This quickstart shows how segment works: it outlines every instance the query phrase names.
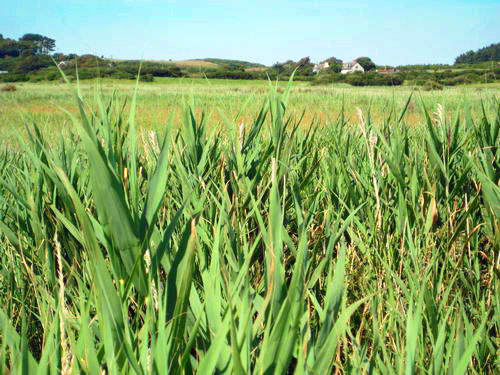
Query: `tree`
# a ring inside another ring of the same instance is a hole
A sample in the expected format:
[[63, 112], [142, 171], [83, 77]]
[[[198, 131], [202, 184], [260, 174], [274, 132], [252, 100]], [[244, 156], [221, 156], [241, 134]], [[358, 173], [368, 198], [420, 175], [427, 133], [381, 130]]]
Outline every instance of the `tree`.
[[55, 40], [39, 34], [27, 33], [29, 34], [25, 34], [19, 39], [20, 41], [31, 42], [33, 45], [37, 54], [47, 54], [55, 50]]
[[13, 40], [7, 39], [2, 39], [4, 40], [0, 40], [0, 58], [9, 57], [17, 57], [21, 54], [24, 49], [24, 46], [19, 42], [17, 42]]
[[335, 64], [330, 64], [328, 68], [328, 72], [333, 73], [340, 73], [342, 69], [342, 64], [334, 63]]
[[475, 52], [471, 50], [457, 57], [454, 64], [470, 64], [491, 61], [500, 61], [500, 43], [497, 43], [480, 49]]
[[355, 61], [361, 65], [365, 71], [367, 71], [374, 70], [376, 67], [375, 63], [368, 57], [360, 57], [355, 60]]
[[24, 57], [31, 56], [35, 55], [35, 50], [33, 49], [26, 49], [21, 52], [20, 56]]
[[324, 61], [324, 62], [328, 62], [330, 66], [331, 65], [335, 65], [338, 64], [342, 65], [343, 61], [342, 60], [335, 57], [331, 57], [325, 60]]
[[304, 57], [300, 59], [297, 63], [298, 66], [305, 66], [309, 64], [310, 64], [310, 58], [308, 57]]
[[55, 53], [51, 56], [57, 61], [61, 61], [65, 60], [65, 55], [62, 53]]

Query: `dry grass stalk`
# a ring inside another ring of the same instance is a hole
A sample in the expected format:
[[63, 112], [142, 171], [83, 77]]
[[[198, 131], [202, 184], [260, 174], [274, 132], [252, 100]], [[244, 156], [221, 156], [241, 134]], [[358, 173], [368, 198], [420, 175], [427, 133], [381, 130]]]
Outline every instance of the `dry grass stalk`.
[[381, 213], [381, 207], [379, 189], [375, 173], [374, 150], [375, 145], [377, 141], [377, 136], [370, 134], [369, 136], [366, 131], [366, 125], [363, 114], [362, 110], [359, 108], [357, 108], [357, 112], [360, 122], [359, 126], [366, 143], [371, 170], [371, 176], [375, 194], [376, 202], [376, 218], [377, 228], [380, 229], [382, 216]]
[[61, 356], [61, 375], [69, 375], [71, 372], [71, 367], [74, 362], [69, 348], [65, 331], [65, 318], [66, 314], [65, 297], [64, 299], [65, 292], [65, 288], [63, 270], [63, 266], [61, 252], [61, 246], [58, 240], [57, 231], [54, 236], [54, 240], [58, 267], [57, 268], [57, 273], [59, 288], [59, 304], [60, 326], [61, 348], [62, 353]]

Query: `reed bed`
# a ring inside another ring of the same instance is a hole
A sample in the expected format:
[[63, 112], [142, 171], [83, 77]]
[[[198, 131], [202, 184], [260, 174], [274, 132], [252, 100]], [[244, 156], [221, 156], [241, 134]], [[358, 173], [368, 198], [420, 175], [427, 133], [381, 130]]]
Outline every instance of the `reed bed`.
[[[159, 131], [145, 131], [137, 120], [141, 97], [137, 93], [128, 98], [98, 88], [90, 100], [73, 89], [78, 112], [66, 111], [68, 133], [55, 145], [36, 123], [28, 125], [25, 136], [17, 137], [22, 150], [0, 153], [0, 343], [0, 374], [257, 374], [261, 375], [306, 374], [484, 374], [498, 372], [500, 204], [500, 163], [498, 156], [500, 113], [499, 101], [477, 108], [465, 102], [451, 117], [443, 105], [427, 107], [420, 98], [411, 96], [401, 105], [388, 106], [383, 117], [374, 121], [369, 108], [358, 109], [350, 122], [341, 105], [335, 121], [307, 123], [290, 109], [291, 93], [270, 88], [252, 119], [218, 113], [227, 126], [213, 127], [208, 116], [198, 114], [193, 103], [185, 102], [181, 118], [173, 116]], [[417, 127], [405, 124], [410, 105], [417, 102], [423, 120]]]
[[[194, 96], [197, 116], [202, 109], [210, 118], [209, 127], [223, 128], [226, 124], [220, 113], [221, 109], [230, 119], [240, 113], [239, 119], [247, 123], [252, 123], [255, 115], [267, 99], [268, 89], [268, 81], [255, 81], [158, 78], [154, 83], [140, 83], [138, 89], [136, 119], [142, 130], [162, 130], [166, 120], [172, 113], [176, 116], [174, 125], [182, 124], [183, 103]], [[325, 126], [332, 122], [343, 112], [347, 123], [357, 125], [357, 108], [370, 111], [374, 123], [383, 123], [387, 112], [393, 106], [399, 109], [403, 108], [414, 88], [410, 86], [392, 87], [352, 87], [345, 84], [338, 84], [327, 86], [312, 86], [307, 82], [293, 82], [289, 98], [287, 110], [288, 115], [300, 116], [305, 111], [302, 126], [308, 126], [315, 121], [319, 121]], [[78, 107], [75, 102], [71, 88], [61, 83], [18, 83], [16, 92], [0, 92], [0, 137], [2, 141], [15, 138], [14, 134], [27, 123], [36, 122], [46, 134], [48, 141], [52, 140], [50, 135], [56, 135], [70, 126], [68, 118], [61, 108], [78, 114]], [[499, 84], [453, 87], [440, 91], [421, 92], [418, 96], [414, 96], [408, 108], [405, 118], [405, 126], [419, 126], [426, 121], [420, 109], [420, 99], [430, 108], [434, 108], [439, 103], [446, 107], [448, 113], [454, 113], [467, 102], [474, 119], [482, 115], [481, 106], [485, 105], [487, 112], [495, 112], [499, 97]], [[100, 84], [105, 95], [110, 96], [114, 91], [121, 101], [136, 89], [134, 84], [126, 80], [103, 79]], [[94, 100], [96, 81], [82, 81], [80, 85], [82, 98], [91, 104]], [[277, 89], [281, 94], [287, 87], [286, 82], [278, 82]]]

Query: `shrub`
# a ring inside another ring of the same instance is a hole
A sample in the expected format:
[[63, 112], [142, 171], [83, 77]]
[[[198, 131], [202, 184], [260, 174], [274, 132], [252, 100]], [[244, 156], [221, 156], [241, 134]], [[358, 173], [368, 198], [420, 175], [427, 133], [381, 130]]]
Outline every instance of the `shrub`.
[[121, 79], [134, 79], [135, 77], [134, 75], [126, 71], [114, 70], [109, 70], [111, 71], [103, 72], [103, 74], [112, 78]]
[[351, 85], [356, 86], [366, 86], [367, 84], [367, 80], [365, 75], [363, 74], [357, 73], [359, 74], [354, 73], [356, 74], [349, 74], [345, 80], [345, 82]]
[[3, 92], [12, 92], [17, 91], [17, 87], [13, 84], [8, 84], [4, 86], [0, 89]]
[[[98, 77], [97, 70], [95, 69], [88, 68], [84, 68], [82, 69], [78, 69], [78, 77], [80, 80], [87, 79], [92, 79]], [[76, 78], [76, 73], [77, 72], [73, 71], [72, 72], [67, 75], [69, 75], [75, 78]]]
[[18, 74], [13, 73], [9, 74], [4, 74], [0, 75], [0, 82], [19, 82], [26, 81], [28, 80], [28, 76], [24, 74]]
[[47, 56], [41, 56], [35, 55], [37, 56], [28, 56], [17, 62], [16, 67], [15, 65], [15, 70], [20, 73], [26, 73], [50, 66], [53, 64], [52, 60]]
[[492, 72], [488, 72], [481, 76], [479, 81], [481, 82], [488, 83], [496, 82], [498, 79], [496, 74]]
[[219, 70], [220, 71], [208, 72], [206, 74], [207, 78], [226, 79], [243, 79], [248, 80], [255, 79], [255, 77], [252, 73], [248, 72], [241, 71], [237, 71]]
[[141, 75], [139, 79], [140, 81], [145, 82], [152, 82], [154, 81], [154, 77], [153, 75], [148, 73], [148, 74]]
[[427, 91], [438, 90], [443, 90], [443, 85], [437, 82], [433, 81], [427, 81], [423, 87], [423, 90]]
[[53, 81], [58, 79], [61, 77], [59, 72], [57, 71], [44, 69], [39, 71], [33, 72], [29, 74], [29, 81], [32, 82], [39, 82], [44, 80], [47, 81]]
[[34, 76], [30, 76], [29, 81], [30, 82], [36, 83], [45, 80], [43, 79], [47, 79], [43, 76], [37, 75], [32, 75]]

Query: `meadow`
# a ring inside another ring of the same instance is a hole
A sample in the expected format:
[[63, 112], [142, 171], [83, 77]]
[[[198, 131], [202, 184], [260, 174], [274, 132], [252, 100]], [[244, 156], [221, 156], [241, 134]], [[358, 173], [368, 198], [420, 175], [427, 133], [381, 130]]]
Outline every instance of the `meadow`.
[[[402, 109], [412, 92], [418, 93], [411, 100], [405, 119], [406, 125], [415, 126], [421, 124], [424, 120], [420, 107], [421, 99], [430, 109], [438, 103], [446, 107], [448, 113], [453, 113], [467, 102], [474, 116], [481, 114], [481, 102], [494, 112], [498, 96], [500, 84], [476, 85], [446, 88], [445, 90], [426, 92], [408, 86], [394, 87], [372, 87], [358, 88], [343, 84], [312, 86], [307, 82], [293, 82], [293, 88], [290, 94], [288, 110], [291, 115], [300, 116], [304, 113], [303, 125], [308, 126], [315, 122], [323, 125], [336, 121], [342, 111], [348, 123], [356, 123], [358, 107], [369, 111], [374, 122], [383, 122], [389, 111]], [[177, 123], [179, 123], [185, 103], [194, 100], [197, 114], [204, 110], [210, 118], [210, 126], [225, 127], [226, 125], [221, 112], [230, 119], [239, 114], [240, 121], [249, 124], [267, 97], [270, 82], [251, 80], [227, 80], [188, 78], [165, 78], [157, 77], [153, 83], [141, 83], [138, 90], [136, 115], [142, 129], [161, 130], [171, 113], [175, 114]], [[35, 122], [46, 130], [46, 134], [57, 135], [68, 127], [68, 118], [62, 109], [77, 113], [77, 109], [72, 90], [65, 83], [57, 82], [45, 83], [16, 83], [17, 92], [0, 92], [0, 137], [6, 141], [15, 139], [15, 133], [27, 123]], [[117, 96], [123, 98], [131, 95], [135, 88], [134, 81], [106, 79], [101, 81], [103, 94], [111, 95], [115, 90]], [[84, 80], [81, 85], [81, 96], [91, 102], [95, 92], [97, 80]], [[288, 86], [288, 82], [278, 82], [278, 90], [282, 91]]]
[[18, 84], [16, 91], [0, 93], [0, 374], [312, 374], [491, 374], [499, 372], [500, 170], [500, 106], [497, 85], [456, 87], [421, 93], [410, 87], [384, 88], [355, 88], [347, 86], [311, 86], [302, 82], [280, 83], [186, 79], [164, 79], [137, 85], [114, 81], [75, 83]]

